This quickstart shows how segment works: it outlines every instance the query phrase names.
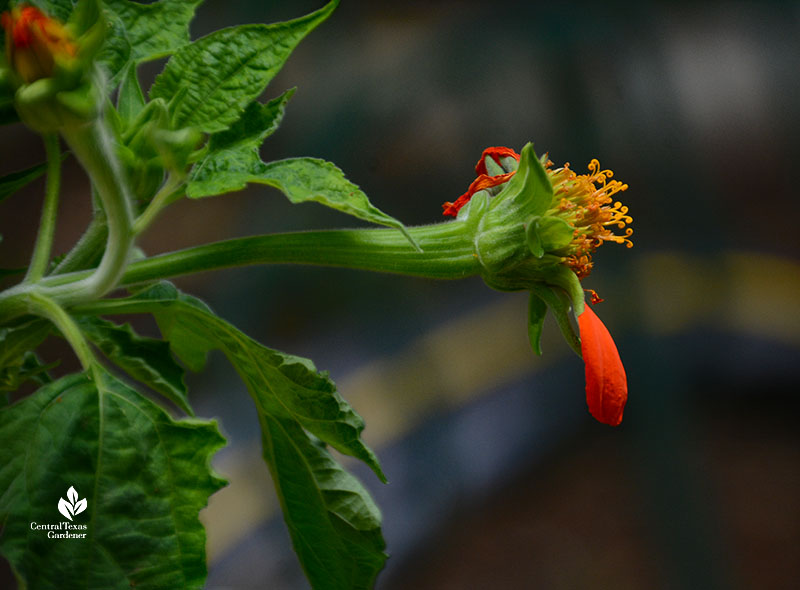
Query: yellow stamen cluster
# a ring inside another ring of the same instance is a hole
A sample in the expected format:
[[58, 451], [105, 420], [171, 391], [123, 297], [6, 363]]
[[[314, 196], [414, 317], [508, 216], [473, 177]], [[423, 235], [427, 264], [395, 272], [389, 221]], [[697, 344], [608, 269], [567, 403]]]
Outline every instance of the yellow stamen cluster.
[[[598, 159], [593, 159], [588, 166], [589, 174], [578, 175], [570, 169], [568, 163], [562, 168], [552, 170], [552, 162], [548, 161], [545, 166], [553, 186], [554, 192], [553, 208], [547, 214], [562, 218], [575, 228], [573, 241], [566, 249], [565, 263], [581, 278], [589, 275], [593, 266], [592, 254], [603, 242], [610, 241], [633, 247], [630, 237], [633, 233], [632, 228], [626, 226], [632, 222], [632, 217], [628, 215], [628, 207], [613, 199], [612, 196], [627, 189], [628, 185], [616, 180], [610, 180], [613, 176], [612, 170], [601, 170]], [[623, 235], [612, 233], [613, 226], [625, 230]]]

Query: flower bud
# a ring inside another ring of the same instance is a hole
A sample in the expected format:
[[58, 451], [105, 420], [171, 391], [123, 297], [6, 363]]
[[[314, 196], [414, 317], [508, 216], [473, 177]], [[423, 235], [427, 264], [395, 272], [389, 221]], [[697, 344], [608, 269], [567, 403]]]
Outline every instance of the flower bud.
[[20, 119], [34, 130], [44, 133], [55, 132], [64, 127], [84, 124], [98, 116], [101, 111], [103, 82], [94, 65], [94, 59], [103, 42], [106, 26], [99, 0], [79, 0], [72, 12], [69, 23], [63, 24], [49, 17], [36, 7], [22, 4], [0, 15], [0, 22], [5, 31], [5, 48], [8, 65], [5, 76], [13, 91], [13, 105]]
[[77, 48], [66, 28], [59, 22], [50, 18], [34, 6], [22, 5], [0, 15], [0, 21], [5, 31], [5, 47], [8, 63], [25, 85], [40, 79], [53, 77], [56, 61], [67, 62], [76, 58]]

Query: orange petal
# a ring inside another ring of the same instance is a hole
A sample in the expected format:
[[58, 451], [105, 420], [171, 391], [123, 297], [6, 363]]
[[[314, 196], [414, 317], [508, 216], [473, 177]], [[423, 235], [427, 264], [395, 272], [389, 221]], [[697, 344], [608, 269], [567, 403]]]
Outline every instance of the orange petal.
[[470, 185], [467, 192], [462, 195], [454, 202], [447, 202], [443, 204], [443, 215], [456, 217], [459, 211], [465, 204], [469, 202], [474, 193], [484, 189], [493, 187], [508, 181], [516, 172], [511, 172], [495, 176], [489, 176], [483, 173], [474, 181]]
[[581, 350], [585, 364], [586, 394], [589, 410], [594, 418], [603, 423], [614, 426], [621, 424], [625, 404], [627, 400], [627, 378], [615, 344], [606, 327], [588, 305], [578, 318], [581, 340]]
[[516, 153], [513, 149], [505, 147], [489, 147], [484, 150], [479, 161], [478, 162], [475, 169], [478, 176], [483, 175], [488, 175], [485, 161], [485, 157], [490, 156], [500, 166], [500, 158], [509, 156], [515, 158], [518, 162], [520, 159], [520, 155]]

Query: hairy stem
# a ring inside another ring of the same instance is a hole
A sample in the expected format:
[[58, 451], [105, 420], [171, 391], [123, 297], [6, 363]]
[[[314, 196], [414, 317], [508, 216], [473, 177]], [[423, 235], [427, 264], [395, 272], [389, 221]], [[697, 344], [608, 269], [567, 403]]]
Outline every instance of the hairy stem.
[[59, 330], [71, 346], [81, 362], [84, 369], [89, 370], [94, 362], [94, 357], [89, 346], [75, 322], [61, 306], [49, 297], [34, 292], [26, 295], [29, 312], [50, 320]]
[[47, 159], [47, 176], [45, 196], [39, 229], [29, 269], [25, 278], [25, 282], [34, 283], [40, 280], [46, 273], [50, 258], [56, 223], [60, 189], [61, 157], [58, 134], [48, 134], [43, 137], [44, 141]]

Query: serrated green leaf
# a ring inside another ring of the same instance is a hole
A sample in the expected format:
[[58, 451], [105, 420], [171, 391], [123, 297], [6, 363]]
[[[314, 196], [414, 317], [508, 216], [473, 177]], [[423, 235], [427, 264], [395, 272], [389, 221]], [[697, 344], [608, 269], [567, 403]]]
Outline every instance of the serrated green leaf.
[[99, 348], [107, 358], [134, 378], [163, 395], [189, 415], [194, 414], [188, 401], [186, 387], [183, 381], [184, 371], [174, 360], [168, 343], [158, 339], [144, 338], [135, 333], [129, 324], [120, 326], [96, 317], [84, 317], [77, 322], [86, 338]]
[[318, 373], [311, 361], [268, 349], [214, 315], [199, 300], [180, 294], [169, 283], [162, 283], [134, 297], [104, 302], [103, 306], [108, 313], [153, 313], [168, 340], [180, 351], [188, 343], [194, 357], [213, 349], [220, 349], [235, 367], [255, 401], [262, 429], [264, 456], [273, 474], [286, 521], [301, 562], [315, 588], [369, 588], [385, 559], [379, 512], [359, 482], [339, 467], [318, 439], [344, 453], [362, 459], [383, 481], [384, 477], [373, 452], [359, 439], [364, 422], [341, 397], [327, 375]]
[[387, 556], [384, 552], [385, 544], [380, 530], [381, 518], [379, 510], [359, 481], [334, 461], [323, 445], [312, 439], [294, 422], [281, 419], [267, 413], [260, 412], [259, 417], [262, 430], [263, 456], [272, 473], [295, 550], [313, 588], [367, 590], [373, 588], [375, 578], [383, 567]]
[[257, 150], [263, 141], [277, 130], [284, 116], [286, 107], [296, 90], [292, 88], [265, 104], [253, 101], [245, 110], [240, 118], [228, 129], [211, 135], [209, 139], [210, 154], [227, 150], [234, 150], [244, 149]]
[[208, 133], [223, 131], [240, 118], [245, 107], [261, 94], [267, 85], [278, 72], [293, 50], [304, 37], [331, 14], [337, 3], [333, 1], [314, 13], [291, 21], [269, 25], [258, 24], [246, 25], [219, 30], [184, 47], [174, 54], [151, 88], [150, 98], [161, 97], [170, 102], [174, 129], [191, 126]]
[[346, 178], [341, 170], [332, 163], [313, 158], [292, 158], [263, 164], [254, 150], [228, 150], [205, 162], [203, 167], [193, 174], [187, 188], [187, 196], [194, 198], [215, 195], [242, 189], [249, 183], [265, 184], [278, 189], [293, 203], [314, 201], [366, 221], [396, 228], [403, 232], [412, 244], [417, 246], [401, 222], [373, 206], [364, 192]]
[[127, 0], [104, 0], [105, 5], [122, 20], [131, 49], [130, 59], [137, 63], [167, 56], [183, 46], [189, 43], [189, 25], [194, 16], [195, 9], [203, 0], [163, 0], [149, 4], [144, 4]]
[[215, 315], [199, 300], [175, 291], [170, 296], [162, 285], [127, 300], [120, 300], [114, 309], [124, 309], [127, 301], [132, 307], [145, 306], [154, 315], [167, 340], [180, 351], [187, 350], [182, 343], [191, 342], [191, 349], [195, 355], [203, 348], [207, 351], [220, 349], [235, 367], [255, 399], [265, 412], [296, 421], [300, 426], [341, 452], [366, 462], [380, 478], [384, 477], [374, 453], [361, 441], [360, 434], [364, 427], [364, 422], [338, 393], [333, 382], [323, 373], [318, 373], [312, 361], [270, 349], [250, 338], [233, 326]]
[[402, 223], [373, 206], [363, 191], [356, 185], [346, 179], [343, 172], [332, 163], [312, 158], [294, 158], [267, 163], [261, 168], [257, 182], [272, 186], [282, 191], [292, 203], [315, 201], [366, 221], [397, 228], [403, 232], [412, 244], [416, 245]]
[[[201, 588], [205, 580], [205, 532], [197, 517], [211, 495], [225, 483], [209, 470], [209, 459], [225, 443], [214, 422], [191, 419], [176, 421], [158, 406], [96, 367], [93, 381], [84, 374], [70, 375], [44, 387], [16, 404], [0, 409], [0, 438], [8, 442], [0, 447], [0, 520], [3, 524], [0, 548], [28, 588], [119, 590], [179, 588]], [[70, 487], [86, 508], [72, 517], [72, 525], [84, 525], [88, 528], [68, 532], [87, 535], [83, 538], [48, 538], [46, 530], [34, 530], [30, 523], [44, 525], [68, 521], [58, 511], [59, 499], [70, 498]]]

